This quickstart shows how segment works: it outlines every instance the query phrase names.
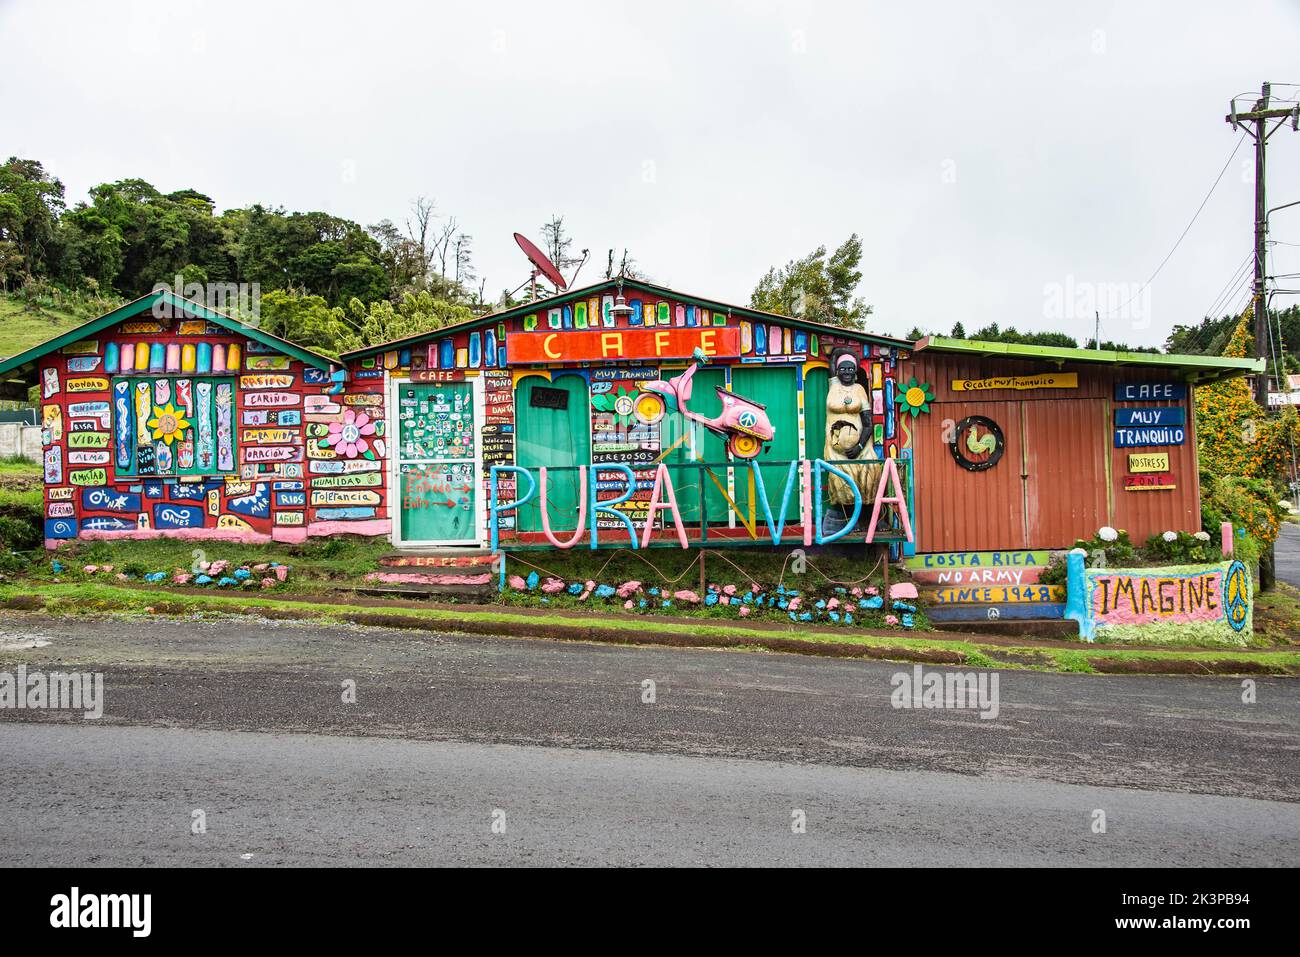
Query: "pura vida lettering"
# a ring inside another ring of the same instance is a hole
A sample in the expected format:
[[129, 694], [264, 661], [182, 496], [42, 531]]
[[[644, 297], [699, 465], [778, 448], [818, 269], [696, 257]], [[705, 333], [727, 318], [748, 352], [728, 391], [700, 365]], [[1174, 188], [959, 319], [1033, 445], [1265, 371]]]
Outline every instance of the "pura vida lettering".
[[[639, 483], [631, 465], [624, 463], [601, 463], [597, 466], [579, 466], [577, 522], [570, 538], [562, 540], [550, 529], [548, 513], [548, 472], [544, 466], [536, 470], [514, 465], [492, 465], [489, 474], [489, 520], [492, 551], [498, 549], [502, 513], [516, 511], [538, 497], [543, 534], [556, 548], [572, 548], [587, 534], [591, 550], [611, 542], [600, 542], [597, 532], [602, 518], [625, 527], [632, 549], [649, 547], [658, 512], [667, 513], [680, 548], [690, 547], [668, 466], [658, 464], [640, 540], [632, 519], [619, 508], [637, 492]], [[775, 518], [761, 470], [755, 460], [748, 463], [754, 485], [755, 498], [773, 545], [781, 545], [793, 496], [798, 495], [804, 545], [831, 543], [847, 534], [856, 524], [866, 503], [855, 482], [832, 463], [819, 459], [790, 462], [781, 494], [779, 515]], [[871, 543], [883, 506], [893, 506], [907, 541], [914, 541], [906, 495], [895, 459], [886, 458], [876, 491], [866, 541]], [[854, 497], [853, 513], [836, 533], [823, 534], [822, 472], [834, 473], [848, 485]], [[499, 482], [506, 472], [515, 476], [516, 497], [510, 501], [501, 501]], [[621, 475], [625, 490], [616, 498], [599, 500], [596, 491], [614, 487], [608, 477]]]

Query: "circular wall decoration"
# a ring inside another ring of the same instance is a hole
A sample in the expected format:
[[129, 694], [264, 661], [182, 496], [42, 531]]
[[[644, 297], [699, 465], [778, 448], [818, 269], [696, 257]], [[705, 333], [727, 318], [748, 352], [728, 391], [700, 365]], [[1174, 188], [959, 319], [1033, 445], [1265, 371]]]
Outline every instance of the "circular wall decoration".
[[983, 471], [993, 467], [1002, 457], [1005, 444], [1004, 433], [995, 421], [979, 415], [966, 417], [958, 423], [950, 449], [958, 465], [970, 471]]

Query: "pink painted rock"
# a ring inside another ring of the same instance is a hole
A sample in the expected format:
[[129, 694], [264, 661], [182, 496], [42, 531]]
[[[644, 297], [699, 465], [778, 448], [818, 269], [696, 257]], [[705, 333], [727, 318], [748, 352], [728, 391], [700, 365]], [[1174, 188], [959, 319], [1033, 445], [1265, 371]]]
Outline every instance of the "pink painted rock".
[[633, 600], [629, 599], [623, 603], [623, 609], [629, 610], [633, 609], [634, 605]]
[[727, 595], [722, 595], [719, 599], [719, 603], [723, 605], [728, 605], [732, 602], [732, 598]]
[[701, 599], [699, 595], [690, 590], [680, 590], [673, 593], [673, 596], [676, 600], [687, 603], [699, 603]]
[[856, 598], [860, 598], [863, 594], [862, 588], [858, 586], [854, 586], [850, 591], [851, 596]]
[[174, 575], [172, 580], [174, 584], [181, 585], [187, 584], [192, 580], [193, 576], [189, 574], [179, 573]]
[[638, 591], [641, 587], [641, 582], [636, 580], [630, 580], [620, 585], [616, 592], [618, 597], [627, 598]]
[[875, 596], [879, 594], [879, 589], [874, 586], [870, 586], [865, 589], [865, 593], [870, 596]]
[[542, 584], [541, 589], [544, 593], [551, 594], [557, 593], [565, 589], [565, 583], [560, 579], [551, 577]]
[[750, 591], [755, 594], [759, 594], [763, 591], [763, 587], [757, 583], [750, 583]]
[[890, 599], [914, 599], [918, 598], [918, 591], [914, 583], [908, 582], [900, 582], [890, 586]]
[[801, 597], [795, 597], [789, 600], [788, 611], [797, 611], [801, 604]]
[[114, 566], [112, 565], [105, 565], [101, 567], [102, 572], [109, 573], [113, 572]]
[[98, 566], [94, 565], [88, 565], [83, 567], [83, 572], [86, 574], [95, 574], [99, 570]]
[[128, 576], [124, 573], [117, 573], [115, 576], [116, 580], [125, 581], [129, 580]]
[[253, 570], [259, 572], [264, 572], [270, 567], [269, 563], [260, 563], [253, 566]]
[[507, 580], [509, 587], [513, 589], [522, 591], [527, 589], [527, 584], [525, 579], [518, 575], [510, 575]]
[[746, 605], [742, 605], [739, 610], [739, 615], [742, 617], [747, 617], [750, 613], [750, 607]]
[[834, 610], [838, 608], [840, 604], [839, 599], [833, 597], [829, 599], [826, 606], [828, 610]]
[[899, 623], [899, 619], [895, 616], [891, 614], [886, 616], [885, 621], [887, 625], [894, 626]]
[[736, 594], [737, 588], [734, 584], [727, 584], [722, 589], [725, 595], [729, 596], [733, 596]]
[[264, 589], [268, 589], [274, 587], [276, 583], [275, 579], [268, 577], [264, 577], [261, 581], [261, 587]]
[[281, 565], [274, 569], [276, 578], [279, 582], [283, 583], [287, 581], [289, 571], [289, 567]]

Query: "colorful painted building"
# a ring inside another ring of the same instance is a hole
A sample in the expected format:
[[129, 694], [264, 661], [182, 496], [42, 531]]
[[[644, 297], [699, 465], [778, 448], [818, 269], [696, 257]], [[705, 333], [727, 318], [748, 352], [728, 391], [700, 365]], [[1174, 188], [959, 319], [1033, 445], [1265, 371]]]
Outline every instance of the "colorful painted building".
[[[1067, 545], [1106, 524], [1128, 529], [1135, 539], [1169, 528], [1200, 527], [1193, 387], [1258, 369], [1254, 360], [1100, 352], [935, 339], [917, 343], [777, 316], [633, 280], [612, 279], [444, 329], [329, 359], [166, 292], [146, 297], [0, 364], [0, 389], [13, 395], [39, 385], [46, 488], [46, 539], [51, 548], [68, 539], [159, 536], [293, 542], [342, 533], [389, 537], [396, 548], [489, 547], [494, 533], [504, 549], [645, 544], [714, 546], [807, 542], [833, 536], [827, 482], [828, 393], [835, 388], [835, 363], [850, 355], [861, 393], [861, 456], [872, 476], [898, 475], [901, 501], [882, 508], [876, 534], [908, 554], [954, 556], [1002, 549], [1032, 556]], [[699, 419], [722, 415], [744, 399], [747, 412], [771, 425], [744, 460]], [[646, 394], [685, 370], [702, 353], [687, 403], [696, 420], [670, 407], [658, 418], [646, 412]], [[840, 539], [861, 541], [873, 504], [868, 495], [857, 529]], [[661, 509], [669, 484], [676, 512]]]

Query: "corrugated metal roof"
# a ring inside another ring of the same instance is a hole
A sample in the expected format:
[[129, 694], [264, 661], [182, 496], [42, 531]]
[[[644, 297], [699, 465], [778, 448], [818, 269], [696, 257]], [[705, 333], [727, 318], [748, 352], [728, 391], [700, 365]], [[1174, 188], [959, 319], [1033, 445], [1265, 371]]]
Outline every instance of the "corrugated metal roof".
[[931, 336], [918, 341], [913, 348], [915, 352], [948, 353], [1004, 357], [1057, 363], [1078, 362], [1147, 367], [1179, 372], [1192, 382], [1209, 382], [1244, 374], [1264, 372], [1266, 360], [1215, 356], [1151, 353], [1054, 347]]

